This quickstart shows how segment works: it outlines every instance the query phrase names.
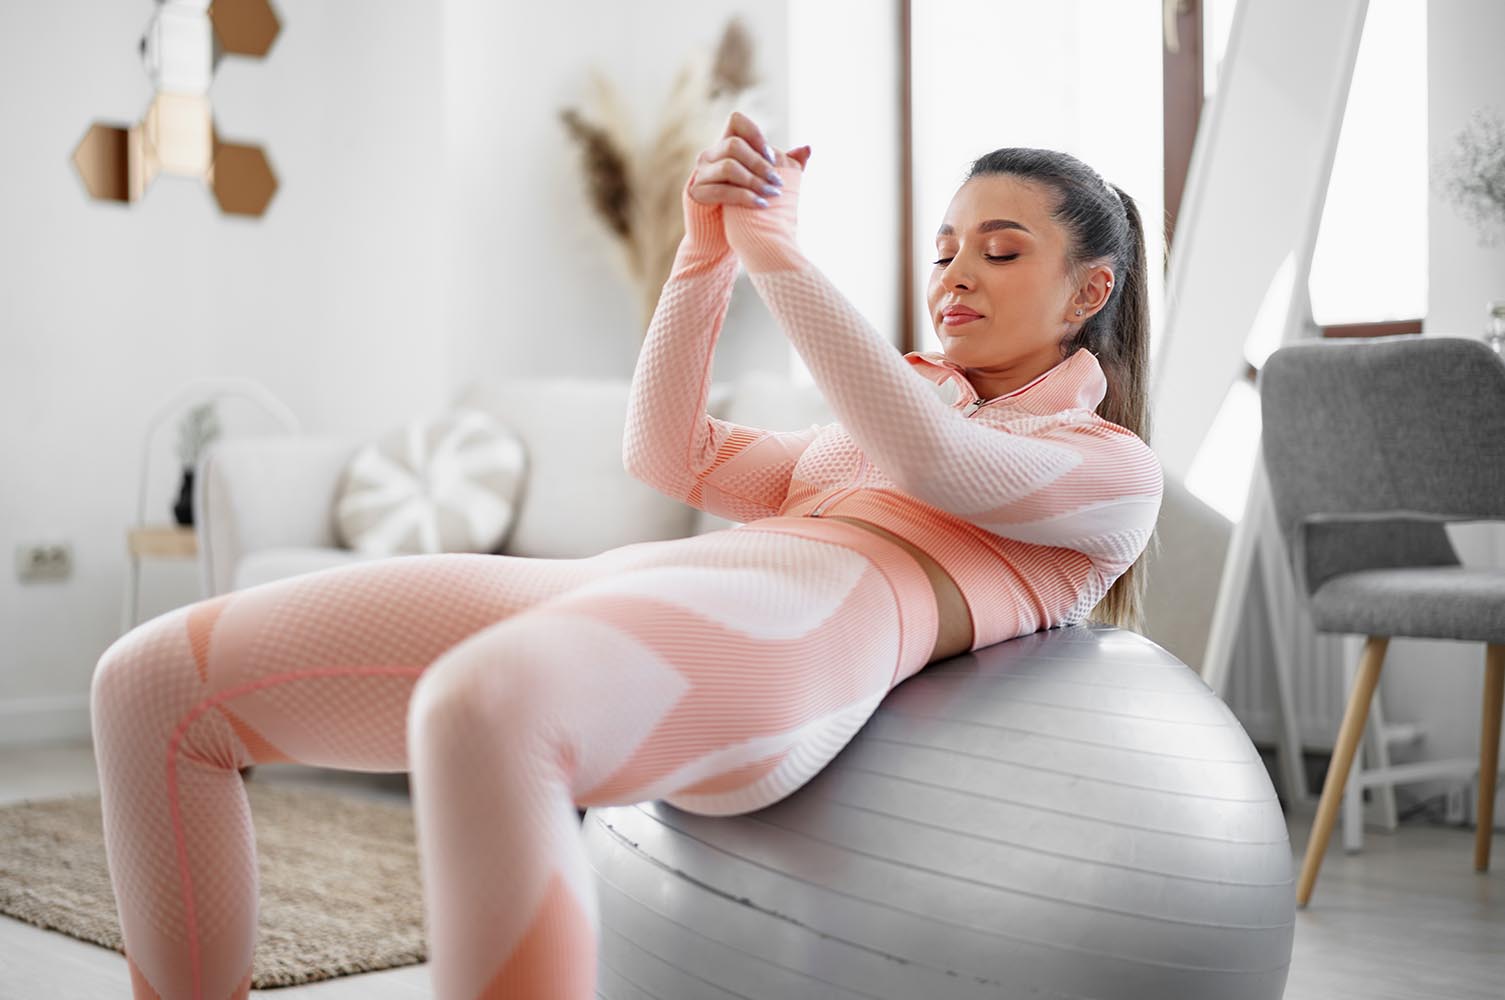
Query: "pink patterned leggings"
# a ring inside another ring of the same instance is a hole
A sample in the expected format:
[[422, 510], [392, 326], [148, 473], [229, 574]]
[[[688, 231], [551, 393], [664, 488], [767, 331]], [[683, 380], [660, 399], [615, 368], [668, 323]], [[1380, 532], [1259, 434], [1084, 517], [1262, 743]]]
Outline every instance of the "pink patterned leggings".
[[355, 771], [411, 771], [431, 973], [440, 1000], [594, 997], [599, 911], [576, 808], [662, 799], [688, 811], [725, 816], [763, 808], [798, 789], [840, 751], [892, 687], [926, 665], [938, 631], [934, 593], [918, 562], [894, 542], [842, 521], [776, 517], [688, 538], [632, 544], [583, 559], [540, 559], [469, 553], [403, 556], [326, 569], [235, 591], [159, 615], [118, 638], [102, 655], [92, 682], [91, 709], [109, 866], [136, 1000], [226, 1000], [247, 997], [256, 925], [258, 874], [248, 802], [239, 769], [257, 762], [289, 761]]

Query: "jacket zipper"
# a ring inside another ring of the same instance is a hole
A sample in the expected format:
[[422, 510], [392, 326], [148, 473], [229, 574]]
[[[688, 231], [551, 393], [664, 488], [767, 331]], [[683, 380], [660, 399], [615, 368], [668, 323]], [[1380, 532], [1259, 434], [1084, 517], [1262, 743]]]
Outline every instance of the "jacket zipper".
[[979, 396], [967, 404], [968, 408], [963, 413], [963, 417], [970, 417], [979, 409], [984, 405], [1006, 398], [1014, 393], [1010, 393], [1003, 396], [994, 397], [986, 400]]

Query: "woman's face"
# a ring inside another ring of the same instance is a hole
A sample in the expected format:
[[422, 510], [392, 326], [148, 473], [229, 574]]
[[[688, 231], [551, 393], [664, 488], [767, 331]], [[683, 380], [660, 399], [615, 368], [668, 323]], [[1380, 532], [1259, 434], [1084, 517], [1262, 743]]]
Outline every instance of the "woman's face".
[[[936, 238], [937, 254], [929, 277], [927, 298], [931, 318], [946, 357], [967, 369], [974, 386], [984, 396], [998, 395], [1024, 384], [1061, 361], [1060, 342], [1102, 305], [1112, 273], [1108, 267], [1093, 268], [1086, 288], [1079, 290], [1071, 281], [1066, 267], [1067, 233], [1049, 217], [1055, 199], [1049, 188], [1005, 175], [981, 175], [965, 182], [952, 198]], [[980, 313], [980, 319], [944, 318], [943, 311], [956, 304]]]

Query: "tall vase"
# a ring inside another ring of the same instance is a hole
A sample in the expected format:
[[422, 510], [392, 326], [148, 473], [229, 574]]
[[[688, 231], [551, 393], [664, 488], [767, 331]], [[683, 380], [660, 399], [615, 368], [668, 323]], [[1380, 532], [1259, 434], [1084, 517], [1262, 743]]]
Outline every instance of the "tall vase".
[[173, 509], [176, 521], [179, 525], [190, 526], [194, 524], [192, 504], [194, 473], [194, 468], [186, 465], [183, 470], [183, 477], [178, 497]]

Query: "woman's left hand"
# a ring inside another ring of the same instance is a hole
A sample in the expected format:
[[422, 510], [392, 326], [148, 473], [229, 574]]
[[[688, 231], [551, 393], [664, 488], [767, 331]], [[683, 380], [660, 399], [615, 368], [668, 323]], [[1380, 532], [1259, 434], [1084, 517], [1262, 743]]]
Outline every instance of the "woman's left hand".
[[723, 220], [726, 238], [750, 273], [786, 269], [797, 269], [803, 261], [796, 240], [797, 206], [800, 183], [812, 149], [806, 145], [786, 152], [776, 149], [774, 168], [784, 182], [779, 194], [767, 197], [767, 207], [732, 205], [723, 205]]

